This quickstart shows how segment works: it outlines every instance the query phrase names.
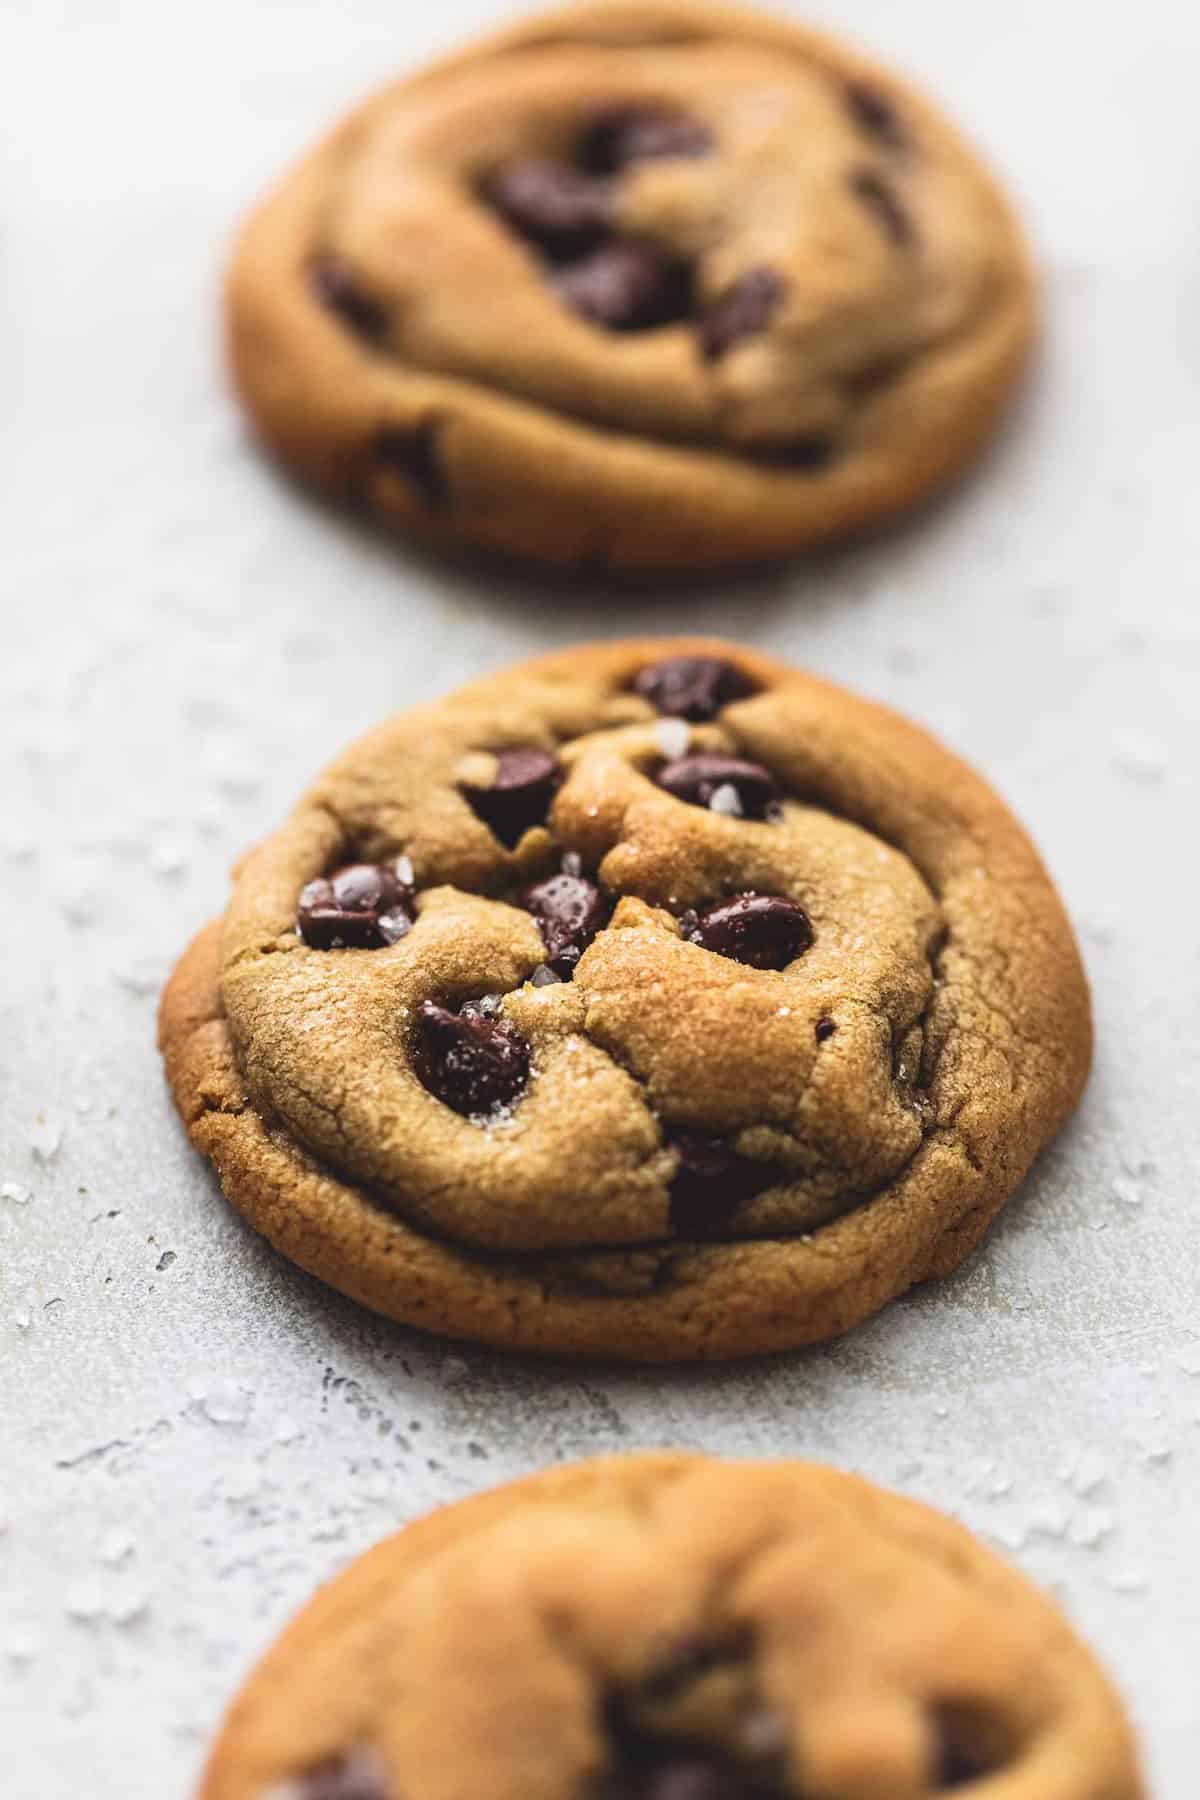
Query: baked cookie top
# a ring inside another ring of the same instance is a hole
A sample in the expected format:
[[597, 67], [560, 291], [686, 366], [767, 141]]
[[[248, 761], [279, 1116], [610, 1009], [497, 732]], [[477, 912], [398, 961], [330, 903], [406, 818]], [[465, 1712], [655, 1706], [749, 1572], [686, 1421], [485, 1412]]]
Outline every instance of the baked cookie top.
[[907, 86], [841, 44], [780, 19], [680, 0], [585, 5], [537, 18], [386, 90], [355, 112], [254, 212], [240, 239], [229, 289], [233, 360], [239, 388], [268, 439], [314, 479], [424, 532], [556, 561], [680, 566], [783, 553], [904, 507], [957, 470], [990, 428], [1028, 349], [1033, 305], [1027, 254], [1005, 199], [958, 134]]
[[1090, 1655], [1048, 1601], [947, 1517], [833, 1470], [796, 1462], [735, 1464], [684, 1453], [606, 1460], [534, 1477], [439, 1512], [376, 1547], [315, 1597], [269, 1653], [230, 1710], [201, 1787], [200, 1800], [725, 1800], [926, 1800], [950, 1792], [1009, 1800], [1138, 1800], [1145, 1792], [1121, 1705]]
[[921, 732], [892, 714], [750, 651], [687, 638], [584, 647], [546, 657], [399, 716], [360, 741], [317, 782], [284, 827], [242, 862], [221, 931], [186, 958], [163, 1004], [169, 1072], [186, 1119], [246, 1216], [307, 1267], [394, 1316], [492, 1342], [639, 1356], [722, 1356], [810, 1341], [844, 1328], [914, 1281], [956, 1265], [1078, 1098], [1091, 1049], [1086, 986], [1068, 922], [1028, 839], [982, 782]]

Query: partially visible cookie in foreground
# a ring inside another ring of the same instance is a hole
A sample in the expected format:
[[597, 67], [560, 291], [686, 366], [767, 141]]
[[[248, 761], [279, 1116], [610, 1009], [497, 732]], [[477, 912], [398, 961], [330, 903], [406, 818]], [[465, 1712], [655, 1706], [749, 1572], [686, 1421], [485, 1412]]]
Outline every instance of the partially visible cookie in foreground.
[[783, 19], [684, 0], [575, 6], [525, 23], [384, 90], [349, 116], [254, 212], [239, 238], [228, 295], [235, 381], [265, 440], [310, 481], [432, 541], [461, 542], [563, 565], [684, 568], [783, 555], [896, 514], [956, 475], [992, 431], [1026, 358], [1033, 330], [1033, 283], [1023, 239], [1005, 198], [958, 133], [908, 85], [839, 42]]
[[161, 1040], [178, 1109], [235, 1206], [286, 1255], [355, 1299], [410, 1325], [512, 1348], [644, 1359], [722, 1358], [795, 1346], [841, 1333], [913, 1283], [955, 1269], [1078, 1100], [1090, 1057], [1089, 997], [1071, 929], [1032, 845], [993, 792], [949, 753], [899, 716], [762, 656], [716, 640], [672, 639], [577, 647], [495, 675], [389, 721], [344, 754], [311, 789], [286, 824], [241, 863], [227, 914], [188, 950], [162, 1000]]
[[827, 1468], [796, 1462], [734, 1464], [683, 1453], [604, 1460], [536, 1476], [437, 1512], [376, 1547], [318, 1594], [264, 1659], [229, 1712], [200, 1789], [200, 1800], [926, 1800], [950, 1792], [1007, 1800], [1143, 1800], [1136, 1751], [1117, 1696], [1054, 1606], [955, 1523], [923, 1506]]

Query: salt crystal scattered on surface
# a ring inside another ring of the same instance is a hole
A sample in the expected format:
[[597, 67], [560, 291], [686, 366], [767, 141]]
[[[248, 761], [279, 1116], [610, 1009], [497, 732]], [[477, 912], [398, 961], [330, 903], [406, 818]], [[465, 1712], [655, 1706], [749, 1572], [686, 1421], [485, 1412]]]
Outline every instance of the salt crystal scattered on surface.
[[1161, 781], [1166, 770], [1167, 758], [1163, 746], [1154, 740], [1137, 732], [1120, 732], [1114, 741], [1113, 766], [1118, 772], [1143, 785], [1150, 785]]
[[406, 885], [411, 886], [415, 885], [416, 878], [413, 863], [407, 855], [400, 855], [395, 859], [394, 870], [399, 880]]
[[145, 1588], [138, 1586], [111, 1594], [107, 1604], [107, 1615], [117, 1626], [126, 1627], [138, 1622], [147, 1615], [150, 1605], [150, 1594]]
[[114, 978], [119, 986], [133, 994], [141, 996], [154, 994], [163, 986], [164, 974], [163, 964], [158, 959], [141, 958], [114, 972]]
[[28, 1141], [34, 1157], [42, 1163], [48, 1163], [57, 1155], [63, 1136], [62, 1120], [55, 1113], [44, 1111], [38, 1114], [28, 1130]]
[[231, 1381], [222, 1381], [197, 1395], [201, 1411], [215, 1425], [242, 1426], [247, 1422], [253, 1407], [253, 1396], [250, 1391]]
[[537, 988], [561, 984], [561, 977], [547, 965], [543, 964], [536, 968], [530, 978], [531, 985]]
[[172, 878], [178, 876], [187, 868], [190, 858], [190, 854], [186, 847], [177, 842], [165, 842], [153, 847], [149, 855], [148, 861], [153, 872], [164, 878]]
[[259, 1493], [262, 1485], [262, 1476], [254, 1464], [246, 1463], [228, 1472], [219, 1483], [219, 1490], [223, 1498], [236, 1502], [249, 1500]]
[[32, 1191], [18, 1182], [10, 1180], [0, 1183], [0, 1200], [18, 1206], [27, 1206], [33, 1198]]
[[1116, 1517], [1109, 1509], [1089, 1506], [1081, 1509], [1072, 1520], [1068, 1529], [1068, 1537], [1074, 1545], [1092, 1549], [1113, 1532], [1116, 1526]]
[[84, 928], [96, 922], [100, 911], [98, 896], [94, 886], [84, 885], [60, 898], [60, 910], [65, 921], [75, 927]]
[[115, 1529], [108, 1532], [102, 1541], [97, 1554], [100, 1561], [110, 1567], [117, 1567], [132, 1555], [135, 1547], [134, 1539], [125, 1531]]
[[1040, 1503], [1033, 1508], [1030, 1520], [1030, 1529], [1042, 1535], [1053, 1537], [1061, 1537], [1066, 1534], [1069, 1521], [1066, 1509], [1059, 1501], [1047, 1500]]
[[97, 1582], [85, 1578], [69, 1588], [64, 1598], [65, 1609], [69, 1616], [80, 1622], [89, 1623], [99, 1620], [105, 1609], [105, 1595]]
[[1077, 1495], [1084, 1497], [1091, 1495], [1107, 1480], [1108, 1472], [1104, 1459], [1093, 1448], [1082, 1452], [1070, 1478], [1070, 1484]]
[[3, 1647], [6, 1658], [14, 1664], [24, 1664], [32, 1661], [36, 1653], [36, 1640], [27, 1632], [20, 1630], [12, 1630], [5, 1638]]
[[723, 783], [715, 789], [709, 801], [709, 810], [720, 815], [739, 817], [743, 815], [743, 806], [737, 790], [731, 783]]
[[205, 746], [204, 761], [214, 785], [232, 798], [244, 798], [253, 795], [261, 786], [261, 774], [251, 759], [230, 739], [214, 738]]

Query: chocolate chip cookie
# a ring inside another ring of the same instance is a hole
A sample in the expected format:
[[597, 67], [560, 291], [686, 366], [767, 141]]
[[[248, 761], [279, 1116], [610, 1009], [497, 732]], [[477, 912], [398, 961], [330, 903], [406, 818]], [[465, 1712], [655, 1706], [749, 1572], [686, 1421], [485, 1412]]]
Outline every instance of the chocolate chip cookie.
[[723, 1800], [925, 1800], [953, 1791], [1016, 1800], [1144, 1800], [1137, 1753], [1119, 1701], [1095, 1661], [1050, 1603], [951, 1520], [837, 1471], [797, 1462], [734, 1464], [688, 1454], [660, 1454], [588, 1463], [540, 1475], [440, 1511], [371, 1550], [318, 1595], [271, 1650], [231, 1709], [201, 1785], [200, 1800]]
[[586, 4], [535, 19], [385, 90], [357, 110], [289, 174], [246, 224], [228, 289], [232, 364], [240, 393], [268, 443], [313, 482], [431, 540], [458, 541], [559, 564], [688, 568], [785, 554], [898, 512], [955, 475], [991, 432], [1028, 353], [1034, 308], [1030, 263], [1007, 201], [957, 132], [909, 86], [842, 44], [782, 19], [680, 0]]
[[180, 1114], [238, 1210], [290, 1258], [361, 1302], [410, 1325], [505, 1346], [642, 1359], [720, 1358], [793, 1346], [841, 1333], [913, 1283], [954, 1269], [1077, 1102], [1091, 1055], [1088, 992], [1069, 924], [1031, 843], [981, 779], [896, 714], [720, 640], [673, 639], [595, 645], [550, 655], [395, 718], [344, 754], [239, 870], [227, 914], [189, 949], [164, 994], [160, 1037]]

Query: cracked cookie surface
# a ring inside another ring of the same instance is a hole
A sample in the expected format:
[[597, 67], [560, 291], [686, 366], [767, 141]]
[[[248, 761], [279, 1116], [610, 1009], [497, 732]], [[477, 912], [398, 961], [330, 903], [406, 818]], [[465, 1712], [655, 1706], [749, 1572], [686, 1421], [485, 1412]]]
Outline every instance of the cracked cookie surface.
[[228, 296], [235, 382], [266, 440], [310, 480], [434, 541], [458, 541], [561, 564], [687, 567], [782, 555], [898, 512], [954, 476], [988, 436], [1025, 361], [1033, 327], [1033, 281], [1020, 232], [1001, 192], [954, 129], [908, 86], [846, 46], [782, 19], [679, 0], [584, 5], [531, 20], [385, 90], [349, 116], [254, 212], [239, 239]]
[[575, 648], [496, 675], [391, 720], [348, 751], [318, 780], [283, 828], [242, 861], [227, 912], [185, 955], [164, 996], [160, 1029], [170, 1082], [186, 1125], [240, 1212], [288, 1256], [358, 1300], [409, 1324], [512, 1347], [645, 1358], [727, 1357], [812, 1342], [847, 1329], [913, 1283], [956, 1267], [1079, 1098], [1091, 1049], [1087, 990], [1071, 930], [1033, 847], [993, 793], [956, 759], [898, 716], [757, 654], [719, 641], [674, 638]]
[[1100, 1669], [1052, 1604], [957, 1524], [921, 1505], [830, 1469], [796, 1462], [736, 1464], [690, 1454], [655, 1454], [581, 1464], [533, 1477], [436, 1512], [364, 1555], [312, 1600], [259, 1666], [229, 1712], [201, 1785], [200, 1800], [753, 1800], [928, 1800], [950, 1793], [1020, 1800], [1145, 1800], [1136, 1751], [1119, 1702]]

